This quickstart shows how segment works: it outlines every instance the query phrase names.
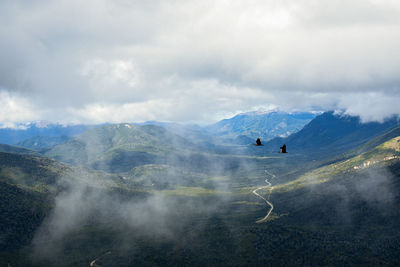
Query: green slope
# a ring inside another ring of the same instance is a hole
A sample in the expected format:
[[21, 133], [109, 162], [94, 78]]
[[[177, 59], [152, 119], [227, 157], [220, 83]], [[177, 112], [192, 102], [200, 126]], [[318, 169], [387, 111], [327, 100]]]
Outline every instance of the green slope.
[[197, 140], [190, 141], [159, 126], [147, 125], [113, 124], [92, 129], [77, 137], [55, 147], [45, 153], [48, 156], [60, 161], [79, 166], [84, 166], [112, 173], [122, 173], [130, 171], [133, 167], [152, 164], [161, 164], [181, 167], [198, 172], [205, 172], [215, 169], [221, 169], [234, 168], [240, 160], [229, 155], [225, 157], [224, 154], [215, 154], [212, 148], [206, 148], [201, 144], [193, 143]]
[[16, 249], [28, 244], [32, 238], [35, 230], [39, 226], [50, 209], [49, 200], [46, 195], [25, 187], [21, 187], [4, 181], [1, 174], [0, 183], [0, 212], [1, 216], [0, 223], [0, 229], [2, 229], [0, 233], [0, 250], [12, 249]]
[[[93, 206], [87, 220], [69, 232], [60, 241], [62, 250], [52, 258], [37, 262], [40, 266], [86, 266], [95, 259], [100, 257], [96, 264], [103, 266], [167, 266], [172, 265], [189, 266], [258, 266], [305, 265], [309, 266], [328, 265], [336, 266], [351, 265], [398, 266], [398, 246], [400, 239], [397, 227], [400, 222], [400, 189], [399, 136], [388, 136], [378, 140], [361, 154], [325, 164], [321, 161], [308, 165], [320, 167], [306, 170], [311, 167], [285, 155], [273, 157], [244, 157], [229, 155], [183, 154], [179, 162], [187, 162], [185, 166], [169, 164], [148, 164], [143, 161], [137, 166], [126, 160], [126, 171], [114, 175], [67, 165], [48, 158], [0, 152], [0, 208], [2, 233], [9, 233], [0, 253], [0, 265], [32, 265], [24, 246], [28, 245], [34, 232], [51, 210], [55, 194], [64, 190], [60, 178], [90, 184], [88, 199], [83, 195], [82, 200], [92, 199]], [[71, 151], [75, 152], [68, 159], [79, 165], [110, 164], [110, 157], [118, 163], [133, 155], [152, 155], [160, 157], [171, 156], [171, 151], [183, 152], [180, 147], [173, 142], [187, 142], [173, 135], [174, 141], [169, 140], [169, 133], [158, 128], [128, 127], [121, 123], [119, 128], [113, 125], [88, 133], [57, 147], [60, 157]], [[265, 203], [251, 193], [253, 189], [265, 184], [265, 168], [274, 173], [284, 170], [282, 175], [297, 176], [295, 180], [274, 187], [270, 200], [275, 206], [270, 221], [262, 225], [254, 222], [266, 215]], [[150, 195], [142, 192], [150, 192], [151, 198], [131, 198], [132, 194]], [[77, 202], [69, 211], [78, 209], [86, 203]], [[98, 154], [88, 155], [88, 150], [94, 148]], [[128, 225], [130, 220], [139, 224]], [[146, 215], [151, 219], [141, 221]], [[109, 211], [102, 214], [103, 208]], [[100, 190], [93, 190], [96, 185]]]
[[24, 154], [39, 155], [38, 153], [29, 149], [23, 148], [24, 147], [13, 146], [5, 144], [0, 144], [0, 152], [16, 153], [20, 154]]
[[52, 193], [56, 193], [58, 185], [58, 183], [61, 179], [85, 182], [89, 182], [93, 181], [98, 186], [106, 188], [115, 188], [120, 187], [120, 179], [118, 176], [112, 175], [99, 171], [92, 171], [70, 166], [49, 158], [30, 155], [9, 153], [0, 152], [0, 174], [1, 180], [10, 184], [17, 185], [18, 187], [25, 188], [39, 192]]
[[[385, 142], [366, 152], [348, 159], [324, 166], [308, 172], [302, 175], [298, 178], [285, 184], [274, 186], [274, 191], [281, 192], [293, 190], [313, 184], [318, 184], [327, 182], [346, 173], [355, 172], [367, 168], [372, 168], [386, 166], [394, 164], [400, 160], [400, 135]], [[385, 140], [380, 138], [379, 140]], [[373, 142], [379, 142], [377, 140]]]
[[267, 151], [273, 149], [277, 151], [281, 145], [285, 143], [289, 153], [302, 153], [319, 158], [323, 157], [328, 158], [344, 153], [357, 148], [382, 135], [389, 135], [389, 132], [399, 127], [399, 122], [398, 117], [393, 117], [381, 123], [375, 122], [361, 123], [361, 119], [358, 117], [334, 114], [333, 112], [326, 112], [316, 117], [300, 131], [285, 138], [276, 138], [264, 144], [263, 149]]
[[30, 149], [39, 151], [49, 149], [57, 145], [67, 141], [70, 137], [66, 136], [34, 136], [17, 143], [16, 145], [22, 147]]
[[51, 216], [56, 197], [64, 192], [68, 192], [83, 188], [84, 190], [100, 192], [117, 197], [142, 197], [148, 194], [124, 183], [119, 176], [107, 174], [100, 171], [94, 171], [70, 166], [42, 156], [0, 152], [0, 265], [5, 266], [9, 263], [17, 261], [19, 265], [28, 266], [32, 264], [29, 251], [34, 235], [47, 217]]
[[47, 156], [69, 163], [76, 165], [81, 165], [92, 166], [99, 169], [105, 169], [109, 166], [122, 165], [128, 165], [122, 169], [129, 169], [137, 165], [141, 165], [156, 162], [158, 157], [166, 156], [170, 152], [188, 146], [194, 146], [189, 141], [177, 135], [171, 133], [159, 126], [149, 125], [114, 124], [98, 127], [90, 130], [77, 137], [57, 146], [46, 152]]
[[399, 126], [377, 137], [366, 143], [354, 151], [353, 153], [358, 154], [368, 151], [383, 143], [392, 139], [396, 137], [400, 136], [400, 126]]

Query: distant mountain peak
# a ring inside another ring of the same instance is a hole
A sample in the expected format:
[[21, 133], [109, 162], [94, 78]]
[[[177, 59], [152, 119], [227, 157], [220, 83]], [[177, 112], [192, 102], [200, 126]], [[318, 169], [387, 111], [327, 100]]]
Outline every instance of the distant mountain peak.
[[[12, 125], [1, 125], [0, 130], [0, 143], [9, 144], [15, 144], [31, 138], [37, 136], [59, 136], [57, 137], [66, 136], [73, 136], [81, 133], [95, 126], [87, 125], [64, 125], [56, 123], [52, 123], [47, 121], [38, 121], [36, 122], [24, 123]], [[27, 142], [30, 143], [30, 141]]]
[[361, 145], [399, 126], [399, 122], [396, 117], [387, 120], [382, 123], [374, 122], [363, 123], [359, 116], [354, 116], [344, 113], [340, 113], [333, 111], [328, 111], [316, 117], [311, 121], [301, 130], [285, 138], [277, 138], [265, 144], [265, 147], [275, 147], [282, 143], [287, 144], [292, 150], [306, 152], [317, 151], [325, 153], [337, 153], [351, 149]]
[[41, 120], [43, 121], [37, 121], [31, 124], [32, 125], [36, 126], [38, 128], [47, 128], [53, 125], [60, 125], [57, 123], [53, 123], [49, 121]]
[[272, 109], [268, 110], [259, 110], [246, 112], [240, 113], [239, 112], [238, 116], [241, 115], [253, 116], [256, 115], [265, 115], [267, 114], [280, 112], [280, 110], [278, 109]]
[[33, 127], [38, 128], [47, 128], [56, 126], [57, 127], [66, 127], [66, 125], [63, 125], [58, 123], [54, 123], [49, 121], [42, 120], [40, 121], [36, 121], [21, 123], [5, 123], [7, 124], [2, 123], [0, 126], [1, 129], [21, 130], [26, 130]]
[[208, 127], [208, 131], [221, 137], [234, 139], [242, 135], [253, 139], [256, 138], [260, 138], [265, 141], [269, 140], [275, 137], [285, 137], [300, 130], [317, 115], [309, 112], [297, 112], [289, 113], [276, 109], [265, 111], [261, 110], [243, 113], [237, 115], [229, 119], [226, 119], [216, 123]]

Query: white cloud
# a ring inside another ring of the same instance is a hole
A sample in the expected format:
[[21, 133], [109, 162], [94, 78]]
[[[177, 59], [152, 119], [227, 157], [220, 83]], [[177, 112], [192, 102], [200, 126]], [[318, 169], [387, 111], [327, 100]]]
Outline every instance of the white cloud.
[[[262, 106], [278, 106], [287, 110], [313, 108], [328, 109], [340, 107], [369, 119], [381, 119], [399, 111], [392, 103], [400, 99], [400, 2], [388, 0], [376, 1], [351, 0], [311, 1], [262, 1], [258, 0], [244, 1], [93, 1], [51, 1], [40, 0], [27, 3], [23, 1], [1, 1], [0, 6], [0, 32], [3, 37], [0, 41], [0, 86], [24, 99], [35, 114], [42, 119], [55, 119], [63, 121], [123, 121], [156, 119], [161, 120], [214, 120], [217, 114], [229, 114]], [[356, 96], [364, 101], [349, 101]], [[373, 101], [375, 109], [368, 108]], [[15, 122], [23, 118], [14, 117]]]
[[15, 95], [11, 95], [11, 94], [5, 91], [0, 91], [0, 123], [1, 121], [0, 127], [2, 128], [6, 127], [15, 128], [16, 126], [15, 122], [28, 122], [34, 120], [40, 119], [40, 114], [36, 113], [29, 102], [29, 101], [21, 97]]
[[339, 107], [345, 110], [347, 114], [354, 115], [361, 115], [361, 119], [365, 122], [370, 121], [383, 121], [384, 115], [387, 116], [396, 115], [400, 114], [400, 99], [398, 98], [383, 94], [379, 92], [374, 92], [365, 94], [361, 93], [348, 95], [340, 100]]
[[81, 75], [88, 80], [88, 89], [91, 90], [92, 98], [100, 101], [103, 99], [107, 99], [107, 101], [125, 99], [138, 89], [140, 78], [140, 74], [132, 61], [122, 60], [117, 60], [107, 61], [100, 59], [93, 59], [85, 63], [81, 71]]

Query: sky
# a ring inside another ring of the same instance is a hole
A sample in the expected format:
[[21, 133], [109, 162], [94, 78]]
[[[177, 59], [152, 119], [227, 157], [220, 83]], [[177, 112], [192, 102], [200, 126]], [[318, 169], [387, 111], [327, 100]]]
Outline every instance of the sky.
[[137, 122], [150, 120], [209, 123], [244, 111], [278, 109], [285, 111], [341, 110], [350, 115], [359, 115], [365, 121], [380, 121], [400, 111], [400, 0], [283, 0], [279, 1], [263, 0], [231, 1], [219, 0], [150, 0], [146, 1], [124, 0], [88, 0], [84, 1], [66, 0], [51, 1], [43, 0], [1, 0], [0, 8], [0, 124], [9, 126], [30, 121], [43, 120], [65, 123]]

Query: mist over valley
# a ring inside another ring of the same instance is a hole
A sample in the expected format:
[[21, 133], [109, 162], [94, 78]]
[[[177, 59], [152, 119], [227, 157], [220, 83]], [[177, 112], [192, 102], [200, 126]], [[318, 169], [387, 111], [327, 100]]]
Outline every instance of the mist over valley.
[[[347, 264], [361, 261], [392, 265], [397, 262], [397, 243], [400, 239], [395, 228], [398, 222], [400, 154], [399, 120], [396, 116], [383, 123], [361, 123], [358, 118], [327, 112], [317, 116], [301, 129], [286, 138], [279, 137], [263, 142], [263, 146], [254, 146], [255, 140], [246, 144], [237, 143], [235, 138], [221, 136], [218, 131], [212, 132], [209, 126], [175, 125], [154, 123], [138, 124], [123, 123], [94, 126], [82, 133], [35, 151], [18, 146], [2, 145], [0, 155], [2, 203], [1, 261], [6, 264], [21, 265], [87, 266], [91, 263], [101, 266], [158, 265], [200, 265], [317, 264]], [[287, 143], [288, 154], [279, 154], [279, 144]], [[232, 131], [232, 137], [244, 134]], [[333, 257], [334, 253], [341, 253], [341, 258]], [[299, 141], [309, 139], [314, 142]], [[282, 255], [292, 255], [290, 259]]]

